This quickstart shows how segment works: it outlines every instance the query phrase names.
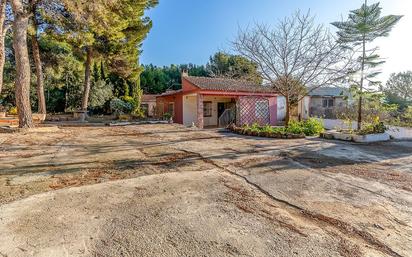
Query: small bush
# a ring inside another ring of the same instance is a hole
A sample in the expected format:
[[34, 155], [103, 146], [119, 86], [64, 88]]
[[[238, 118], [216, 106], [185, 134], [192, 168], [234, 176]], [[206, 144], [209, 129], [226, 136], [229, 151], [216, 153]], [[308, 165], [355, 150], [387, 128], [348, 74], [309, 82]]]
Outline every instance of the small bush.
[[307, 136], [313, 136], [318, 135], [324, 131], [324, 129], [323, 125], [321, 121], [315, 118], [310, 118], [310, 119], [303, 121], [300, 122], [296, 121], [291, 121], [286, 129], [287, 132], [295, 134], [304, 134]]
[[302, 122], [294, 121], [290, 121], [287, 128], [286, 129], [287, 132], [295, 134], [302, 134], [304, 132], [304, 128], [303, 127]]
[[324, 128], [322, 123], [320, 120], [313, 118], [311, 118], [303, 122], [303, 133], [307, 136], [313, 136], [318, 135], [323, 132], [324, 132]]
[[133, 109], [133, 106], [129, 103], [117, 98], [110, 100], [110, 108], [112, 112], [118, 115], [131, 113]]
[[18, 114], [18, 110], [17, 107], [11, 107], [8, 112], [10, 115], [17, 115]]
[[174, 116], [170, 113], [164, 113], [163, 115], [163, 119], [165, 120], [169, 120]]
[[372, 124], [368, 124], [364, 125], [362, 129], [357, 132], [357, 134], [362, 135], [376, 134], [380, 134], [385, 133], [386, 129], [386, 127], [383, 122], [378, 122], [380, 123]]

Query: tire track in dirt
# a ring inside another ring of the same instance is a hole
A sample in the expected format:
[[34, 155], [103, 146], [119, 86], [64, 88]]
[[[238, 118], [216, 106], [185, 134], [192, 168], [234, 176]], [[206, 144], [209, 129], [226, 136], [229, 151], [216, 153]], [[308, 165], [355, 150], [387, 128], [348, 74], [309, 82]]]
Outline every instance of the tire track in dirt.
[[241, 175], [227, 167], [221, 165], [197, 152], [195, 152], [183, 149], [178, 149], [191, 154], [195, 154], [204, 161], [213, 165], [217, 168], [236, 177], [241, 179], [252, 187], [272, 200], [280, 204], [285, 208], [288, 209], [294, 213], [299, 215], [310, 222], [315, 222], [320, 228], [324, 229], [324, 227], [331, 227], [338, 230], [343, 234], [362, 241], [370, 245], [376, 250], [388, 255], [395, 257], [404, 257], [396, 252], [388, 246], [376, 238], [368, 232], [362, 231], [347, 223], [325, 215], [311, 211], [283, 199], [277, 198], [261, 187], [257, 184], [251, 181], [245, 176]]

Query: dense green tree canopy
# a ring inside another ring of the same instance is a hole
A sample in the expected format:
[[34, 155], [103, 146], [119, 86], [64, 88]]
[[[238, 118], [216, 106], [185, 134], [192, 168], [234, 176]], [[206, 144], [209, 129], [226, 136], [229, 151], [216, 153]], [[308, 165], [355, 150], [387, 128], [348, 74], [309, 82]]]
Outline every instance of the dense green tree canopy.
[[237, 79], [242, 79], [254, 82], [260, 85], [262, 82], [262, 78], [258, 71], [257, 65], [244, 57], [237, 55], [232, 55], [221, 52], [219, 52], [209, 58], [211, 59], [207, 65], [207, 69], [210, 75], [214, 77], [223, 77]]
[[168, 89], [172, 89], [176, 90], [181, 88], [181, 76], [182, 70], [187, 70], [191, 76], [209, 76], [209, 74], [204, 66], [199, 66], [191, 64], [186, 65], [173, 65], [169, 66], [159, 67], [152, 65], [145, 65], [144, 70], [141, 75], [141, 87], [145, 93], [154, 94], [159, 94], [164, 92]]
[[405, 109], [409, 106], [412, 106], [412, 71], [406, 71], [408, 72], [393, 73], [388, 80], [384, 89], [385, 94], [388, 102], [399, 105], [401, 109]]
[[259, 85], [262, 83], [262, 79], [258, 72], [255, 64], [245, 58], [240, 56], [227, 54], [222, 52], [219, 52], [210, 57], [209, 62], [205, 65], [196, 65], [192, 64], [180, 65], [174, 65], [159, 67], [152, 65], [145, 65], [144, 70], [141, 75], [141, 84], [142, 88], [145, 93], [157, 94], [165, 92], [168, 89], [181, 89], [181, 74], [183, 70], [187, 70], [190, 76], [219, 77], [237, 79], [242, 79], [252, 81]]
[[[34, 15], [39, 27], [37, 31], [30, 27], [29, 35], [37, 35], [44, 74], [44, 84], [47, 108], [49, 112], [73, 111], [82, 107], [82, 94], [84, 99], [85, 85], [89, 86], [88, 100], [90, 108], [95, 109], [98, 105], [107, 104], [111, 97], [138, 96], [140, 75], [143, 70], [139, 63], [142, 43], [152, 26], [151, 20], [145, 16], [145, 11], [157, 5], [159, 0], [98, 0], [94, 1], [84, 0], [35, 0], [37, 10]], [[10, 40], [6, 40], [6, 58], [3, 94], [0, 97], [0, 103], [7, 107], [16, 105], [13, 94], [14, 66], [14, 53]], [[33, 108], [37, 108], [37, 100], [38, 94], [32, 89], [36, 87], [36, 80], [32, 79], [31, 103]], [[23, 1], [24, 6], [28, 11], [30, 6]], [[30, 45], [33, 38], [29, 37], [28, 45]], [[34, 65], [32, 64], [32, 76], [34, 76]], [[30, 46], [28, 48], [29, 54], [32, 55]]]

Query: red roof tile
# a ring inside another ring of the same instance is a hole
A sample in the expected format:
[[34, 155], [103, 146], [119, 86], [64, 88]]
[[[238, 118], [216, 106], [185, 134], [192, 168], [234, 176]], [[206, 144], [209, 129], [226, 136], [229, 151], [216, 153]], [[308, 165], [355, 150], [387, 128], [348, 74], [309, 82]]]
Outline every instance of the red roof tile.
[[156, 102], [156, 97], [160, 95], [150, 94], [143, 94], [142, 97], [141, 101], [144, 102]]
[[223, 91], [235, 92], [262, 93], [276, 93], [276, 90], [267, 86], [258, 85], [252, 82], [244, 80], [240, 80], [224, 78], [197, 77], [187, 76], [183, 78], [185, 79], [194, 85], [204, 90]]

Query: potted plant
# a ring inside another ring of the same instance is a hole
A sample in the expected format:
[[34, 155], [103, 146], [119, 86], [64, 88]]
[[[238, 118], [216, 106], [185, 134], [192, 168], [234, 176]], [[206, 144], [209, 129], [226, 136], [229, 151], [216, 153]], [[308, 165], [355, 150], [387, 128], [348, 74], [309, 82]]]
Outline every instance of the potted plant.
[[173, 115], [169, 113], [164, 113], [163, 118], [169, 122], [167, 123], [171, 123], [169, 124], [173, 123]]

